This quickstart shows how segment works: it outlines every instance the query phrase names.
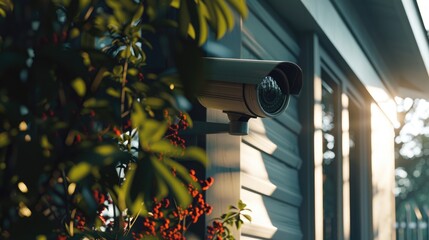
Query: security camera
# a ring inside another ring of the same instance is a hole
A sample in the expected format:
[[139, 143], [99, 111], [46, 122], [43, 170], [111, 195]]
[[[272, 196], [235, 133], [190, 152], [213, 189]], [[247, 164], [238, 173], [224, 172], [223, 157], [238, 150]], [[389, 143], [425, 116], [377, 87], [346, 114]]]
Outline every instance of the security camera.
[[257, 60], [214, 58], [204, 58], [204, 65], [205, 67], [204, 72], [207, 84], [198, 97], [199, 102], [205, 107], [223, 110], [228, 116], [231, 122], [230, 127], [230, 133], [234, 135], [240, 135], [247, 134], [248, 130], [247, 122], [250, 118], [261, 117], [268, 117], [273, 118], [280, 115], [287, 108], [291, 95], [298, 95], [302, 87], [302, 70], [294, 63], [288, 62]]

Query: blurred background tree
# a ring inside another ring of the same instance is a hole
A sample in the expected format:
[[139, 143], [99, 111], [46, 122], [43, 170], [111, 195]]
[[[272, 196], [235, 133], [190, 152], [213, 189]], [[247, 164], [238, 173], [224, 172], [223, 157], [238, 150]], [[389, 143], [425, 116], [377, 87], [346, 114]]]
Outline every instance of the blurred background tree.
[[[395, 173], [396, 185], [395, 191], [396, 201], [396, 211], [398, 224], [402, 223], [409, 227], [412, 221], [414, 224], [414, 231], [417, 231], [419, 221], [428, 222], [429, 206], [429, 111], [429, 102], [422, 99], [412, 99], [408, 98], [404, 99], [397, 98], [398, 108], [399, 123], [396, 134], [395, 145], [396, 143], [396, 169]], [[401, 232], [399, 235], [406, 234]]]
[[[248, 14], [245, 0], [201, 0], [197, 1], [179, 0], [0, 0], [0, 235], [2, 239], [20, 239], [93, 238], [104, 238], [101, 232], [112, 232], [115, 239], [130, 238], [131, 221], [139, 216], [146, 216], [156, 205], [155, 199], [172, 196], [178, 207], [186, 207], [193, 201], [188, 187], [201, 188], [182, 164], [184, 160], [206, 161], [204, 151], [199, 148], [186, 145], [177, 132], [193, 124], [189, 117], [190, 103], [202, 84], [203, 46], [210, 35], [220, 38], [234, 27], [234, 14], [244, 17]], [[104, 222], [99, 219], [100, 208], [106, 201], [110, 201], [115, 221]]]

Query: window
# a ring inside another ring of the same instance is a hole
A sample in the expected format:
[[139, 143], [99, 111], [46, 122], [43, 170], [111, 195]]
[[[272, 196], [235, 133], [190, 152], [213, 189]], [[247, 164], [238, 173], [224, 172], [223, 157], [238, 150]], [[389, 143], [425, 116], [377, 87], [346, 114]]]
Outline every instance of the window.
[[318, 43], [318, 38], [309, 38], [306, 54], [317, 59], [306, 62], [309, 69], [315, 69], [312, 73], [313, 81], [308, 81], [304, 88], [304, 96], [300, 99], [303, 107], [302, 119], [305, 124], [303, 130], [302, 143], [304, 147], [302, 154], [305, 160], [302, 169], [302, 185], [304, 200], [302, 212], [304, 239], [329, 240], [355, 240], [372, 239], [372, 185], [371, 118], [371, 97], [365, 88], [352, 72], [343, 73], [336, 63]]
[[341, 72], [332, 70], [325, 65], [322, 71], [321, 106], [322, 153], [323, 191], [323, 240], [337, 240], [344, 239], [351, 240], [370, 239], [368, 233], [371, 228], [371, 197], [369, 144], [369, 126], [368, 113], [369, 105], [364, 95], [353, 86]]
[[340, 194], [338, 190], [339, 177], [338, 170], [338, 165], [341, 160], [337, 155], [338, 137], [337, 139], [338, 117], [337, 105], [336, 102], [337, 94], [333, 87], [328, 82], [330, 79], [327, 74], [322, 74], [322, 100], [321, 104], [322, 108], [323, 157], [322, 167], [323, 171], [323, 216], [324, 240], [333, 240], [337, 239], [338, 227], [339, 220], [338, 217], [338, 197]]
[[[365, 140], [369, 135], [368, 122], [370, 121], [366, 119], [365, 106], [365, 101], [357, 101], [357, 98], [350, 94], [347, 95], [347, 105], [344, 107], [348, 115], [347, 120], [348, 120], [347, 137], [349, 150], [344, 153], [348, 159], [349, 165], [349, 185], [350, 191], [349, 195], [350, 211], [350, 235], [350, 240], [370, 239], [371, 219], [371, 193], [370, 174], [371, 170], [369, 158], [366, 154], [368, 146], [369, 140]], [[363, 130], [368, 129], [367, 132]]]

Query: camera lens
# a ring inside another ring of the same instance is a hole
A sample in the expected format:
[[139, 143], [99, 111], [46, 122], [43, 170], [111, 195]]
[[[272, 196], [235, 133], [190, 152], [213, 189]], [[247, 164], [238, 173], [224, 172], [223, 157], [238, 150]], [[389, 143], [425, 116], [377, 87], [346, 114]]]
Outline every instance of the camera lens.
[[274, 78], [270, 76], [266, 76], [262, 81], [257, 87], [257, 91], [259, 103], [264, 111], [270, 114], [275, 114], [282, 110], [283, 110], [285, 102], [288, 96], [283, 93], [278, 83]]

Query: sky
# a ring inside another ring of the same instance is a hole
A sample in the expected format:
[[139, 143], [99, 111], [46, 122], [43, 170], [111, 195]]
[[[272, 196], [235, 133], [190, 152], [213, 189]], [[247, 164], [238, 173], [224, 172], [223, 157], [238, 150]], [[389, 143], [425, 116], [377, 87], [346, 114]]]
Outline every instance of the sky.
[[417, 0], [418, 5], [421, 13], [422, 17], [426, 30], [429, 30], [429, 0]]

